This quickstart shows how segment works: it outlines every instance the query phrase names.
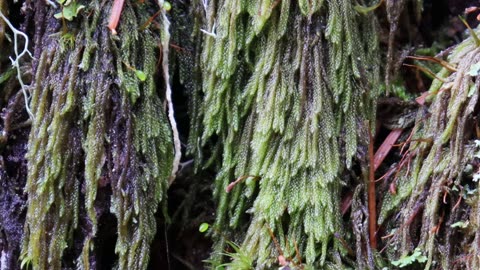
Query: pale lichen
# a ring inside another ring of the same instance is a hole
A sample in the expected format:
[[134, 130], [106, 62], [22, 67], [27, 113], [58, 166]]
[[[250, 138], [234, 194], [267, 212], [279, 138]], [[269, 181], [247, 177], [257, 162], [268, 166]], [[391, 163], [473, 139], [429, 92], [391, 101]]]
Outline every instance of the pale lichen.
[[[29, 50], [29, 39], [27, 35], [21, 31], [15, 28], [2, 11], [3, 5], [7, 5], [2, 2], [0, 5], [0, 17], [3, 21], [9, 27], [13, 34], [13, 46], [14, 50], [15, 58], [10, 57], [12, 65], [16, 70], [17, 75], [17, 79], [20, 84], [22, 92], [24, 96], [26, 110], [30, 117], [33, 118], [29, 103], [30, 101], [30, 94], [28, 90], [28, 86], [26, 86], [22, 77], [22, 72], [20, 68], [20, 61], [24, 61], [26, 59], [21, 59], [25, 56], [30, 56], [31, 59], [32, 56]], [[5, 34], [3, 25], [0, 25], [0, 30], [2, 30], [0, 38], [0, 44]], [[20, 44], [21, 40], [19, 38], [20, 36], [24, 40], [23, 47], [24, 48], [20, 48]]]

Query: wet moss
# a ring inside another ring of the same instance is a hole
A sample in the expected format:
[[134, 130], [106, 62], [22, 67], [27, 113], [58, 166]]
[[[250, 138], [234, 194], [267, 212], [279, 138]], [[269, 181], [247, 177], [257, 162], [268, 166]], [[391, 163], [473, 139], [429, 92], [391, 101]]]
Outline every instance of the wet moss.
[[[206, 19], [203, 30], [203, 47], [201, 57], [202, 80], [200, 93], [194, 95], [196, 108], [200, 110], [194, 115], [190, 138], [192, 150], [199, 147], [219, 149], [219, 155], [214, 157], [218, 166], [214, 195], [218, 203], [215, 229], [230, 237], [252, 256], [258, 268], [271, 267], [276, 260], [276, 252], [268, 228], [279, 238], [286, 256], [294, 257], [296, 242], [308, 265], [323, 265], [328, 254], [339, 251], [338, 243], [329, 251], [334, 233], [342, 232], [339, 207], [341, 183], [340, 174], [346, 168], [350, 168], [358, 145], [368, 141], [357, 131], [368, 129], [366, 122], [374, 119], [376, 91], [379, 79], [378, 66], [378, 47], [375, 19], [355, 12], [352, 1], [240, 1], [210, 1], [205, 8]], [[229, 194], [225, 191], [228, 184], [237, 178], [250, 175], [261, 179], [237, 184]], [[224, 237], [217, 235], [216, 251], [221, 252], [225, 245]], [[196, 150], [197, 160], [201, 164], [201, 150]], [[213, 260], [221, 260], [217, 255]]]
[[[164, 89], [163, 75], [157, 68], [156, 61], [160, 55], [158, 45], [163, 36], [155, 29], [139, 30], [140, 26], [151, 16], [150, 11], [156, 6], [125, 4], [116, 37], [105, 28], [97, 25], [107, 25], [110, 6], [98, 0], [85, 3], [86, 8], [79, 17], [66, 25], [67, 31], [75, 36], [74, 47], [63, 46], [61, 38], [53, 33], [61, 30], [61, 22], [53, 19], [54, 8], [43, 5], [36, 5], [36, 15], [50, 17], [41, 26], [44, 30], [36, 46], [43, 46], [35, 67], [36, 73], [33, 83], [31, 107], [34, 115], [27, 154], [28, 164], [28, 177], [26, 189], [29, 197], [21, 262], [32, 265], [34, 269], [59, 269], [63, 266], [75, 264], [82, 269], [90, 269], [95, 259], [95, 245], [99, 215], [109, 209], [101, 209], [101, 205], [110, 205], [110, 210], [117, 218], [117, 242], [115, 250], [118, 256], [118, 269], [143, 269], [147, 267], [150, 246], [156, 230], [155, 215], [160, 202], [164, 201], [173, 159], [173, 147], [170, 128], [162, 102]], [[75, 262], [67, 261], [62, 257], [68, 249], [79, 257]], [[111, 197], [98, 195], [99, 186], [108, 186], [111, 190]], [[146, 81], [137, 80], [132, 67], [146, 73]], [[99, 198], [107, 198], [110, 202], [100, 202]]]
[[[477, 46], [471, 37], [454, 47], [446, 60], [457, 69], [451, 72], [445, 68], [438, 73], [429, 90], [426, 106], [418, 111], [415, 127], [412, 131], [412, 141], [408, 150], [405, 154], [407, 163], [399, 170], [398, 187], [397, 194], [386, 193], [381, 211], [379, 222], [388, 228], [394, 237], [389, 243], [390, 256], [392, 260], [408, 254], [418, 247], [428, 259], [424, 269], [438, 268], [447, 269], [475, 269], [480, 266], [477, 254], [479, 247], [475, 239], [479, 237], [478, 229], [469, 230], [469, 225], [460, 232], [453, 224], [464, 221], [477, 229], [478, 211], [478, 185], [468, 167], [477, 166], [474, 155], [479, 151], [475, 144], [478, 110], [479, 81], [476, 77], [474, 65], [480, 61], [480, 54]], [[399, 219], [387, 219], [394, 211]]]

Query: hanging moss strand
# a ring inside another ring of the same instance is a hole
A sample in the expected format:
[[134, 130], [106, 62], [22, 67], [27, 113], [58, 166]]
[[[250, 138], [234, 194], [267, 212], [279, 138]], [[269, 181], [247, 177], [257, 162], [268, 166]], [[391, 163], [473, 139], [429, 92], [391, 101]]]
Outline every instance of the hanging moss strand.
[[[475, 229], [469, 224], [478, 224], [480, 204], [478, 192], [471, 192], [478, 189], [478, 183], [469, 171], [479, 150], [474, 140], [474, 113], [478, 108], [480, 81], [471, 74], [472, 67], [480, 61], [480, 54], [473, 38], [468, 38], [454, 48], [447, 58], [450, 65], [455, 66], [457, 70], [453, 72], [444, 68], [435, 76], [443, 80], [434, 80], [429, 90], [426, 109], [418, 112], [412, 139], [407, 158], [410, 165], [401, 167], [398, 180], [397, 195], [385, 193], [378, 223], [395, 232], [396, 238], [390, 243], [392, 247], [391, 260], [396, 260], [418, 248], [426, 258], [425, 269], [441, 268], [446, 269], [459, 268], [474, 269], [480, 267], [478, 255], [465, 260], [465, 251], [469, 254], [478, 254], [480, 247], [477, 241], [480, 237], [479, 229]], [[413, 242], [411, 231], [413, 218], [418, 219], [421, 229], [417, 242]], [[460, 221], [467, 225], [462, 231], [461, 241], [456, 237], [451, 237], [457, 232], [454, 224]], [[397, 227], [388, 218], [396, 208], [401, 210], [397, 213], [401, 221], [396, 221]], [[451, 246], [450, 252], [442, 252], [437, 246]], [[447, 190], [449, 195], [447, 200]]]
[[[209, 2], [204, 32], [215, 30], [215, 33], [203, 34], [201, 94], [194, 95], [200, 107], [199, 114], [193, 117], [192, 130], [201, 122], [203, 129], [201, 145], [212, 145], [222, 153], [217, 159], [220, 168], [215, 181], [215, 197], [218, 203], [216, 223], [217, 230], [232, 237], [260, 268], [271, 267], [276, 260], [276, 251], [267, 228], [289, 240], [282, 248], [290, 256], [294, 255], [293, 241], [297, 242], [301, 255], [309, 266], [322, 265], [327, 261], [328, 247], [334, 233], [341, 232], [339, 209], [340, 175], [343, 169], [351, 167], [358, 144], [358, 128], [374, 117], [374, 101], [377, 95], [374, 87], [367, 91], [367, 86], [378, 85], [378, 50], [375, 23], [372, 19], [357, 13], [353, 8], [355, 1], [246, 1], [218, 0]], [[258, 176], [259, 180], [249, 180], [235, 186], [229, 194], [224, 190], [231, 181], [246, 175]], [[225, 238], [217, 236], [216, 251], [223, 251]], [[241, 230], [245, 227], [247, 233], [234, 233]], [[220, 260], [220, 256], [214, 256], [214, 260]]]
[[[70, 34], [74, 34], [74, 46], [69, 47], [63, 38], [61, 22], [53, 19], [54, 8], [45, 6], [37, 12], [53, 18], [44, 23], [45, 31], [42, 44], [48, 44], [37, 57], [36, 75], [33, 84], [31, 108], [34, 113], [27, 156], [29, 172], [26, 190], [29, 195], [23, 247], [21, 258], [23, 264], [30, 264], [35, 269], [62, 269], [66, 267], [76, 267], [80, 269], [92, 269], [98, 266], [96, 235], [98, 234], [100, 221], [110, 212], [117, 218], [117, 241], [115, 251], [118, 256], [117, 269], [146, 269], [149, 261], [150, 247], [156, 231], [155, 214], [160, 203], [164, 202], [173, 160], [173, 147], [170, 127], [162, 103], [164, 84], [158, 83], [156, 79], [163, 78], [156, 65], [159, 54], [159, 44], [162, 39], [160, 32], [153, 29], [139, 30], [140, 26], [150, 18], [153, 4], [135, 5], [128, 3], [124, 6], [116, 37], [106, 28], [97, 25], [107, 25], [110, 3], [95, 1], [76, 1], [86, 6], [84, 12], [66, 25]], [[62, 256], [66, 253], [75, 254], [77, 261], [68, 261]], [[143, 80], [137, 77], [135, 70], [141, 70], [147, 77]]]

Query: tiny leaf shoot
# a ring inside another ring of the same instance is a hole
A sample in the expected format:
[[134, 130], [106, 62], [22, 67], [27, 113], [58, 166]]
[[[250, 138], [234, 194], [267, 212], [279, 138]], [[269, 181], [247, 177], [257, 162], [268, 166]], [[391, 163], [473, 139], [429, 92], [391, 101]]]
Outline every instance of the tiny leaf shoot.
[[199, 232], [203, 233], [207, 231], [209, 228], [209, 224], [207, 223], [202, 223], [199, 227]]
[[63, 18], [69, 21], [72, 21], [78, 14], [81, 10], [85, 8], [85, 6], [83, 5], [78, 4], [76, 1], [74, 1], [69, 4], [64, 6], [63, 7], [62, 12], [60, 12], [54, 15], [55, 19], [59, 19]]
[[165, 11], [170, 11], [171, 9], [171, 4], [169, 2], [165, 1], [163, 4], [163, 7]]
[[135, 74], [140, 81], [144, 82], [146, 79], [146, 75], [143, 71], [139, 70], [135, 70]]

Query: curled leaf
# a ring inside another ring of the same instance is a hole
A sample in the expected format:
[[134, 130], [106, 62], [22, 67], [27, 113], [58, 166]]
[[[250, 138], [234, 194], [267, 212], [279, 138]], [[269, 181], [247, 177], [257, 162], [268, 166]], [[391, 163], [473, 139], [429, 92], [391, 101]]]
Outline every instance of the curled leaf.
[[468, 227], [469, 222], [467, 221], [460, 221], [456, 222], [450, 225], [451, 228], [456, 228], [456, 227], [460, 228], [464, 228], [463, 229]]
[[392, 265], [402, 268], [407, 266], [411, 265], [416, 262], [420, 263], [424, 263], [427, 261], [427, 257], [421, 253], [423, 252], [418, 248], [416, 248], [411, 255], [407, 256], [405, 256], [396, 261], [391, 261]]
[[355, 10], [360, 13], [365, 14], [374, 10], [380, 6], [382, 4], [383, 0], [379, 0], [378, 3], [372, 6], [368, 7], [369, 6], [355, 5], [354, 8]]
[[63, 6], [62, 12], [60, 12], [54, 15], [55, 19], [59, 19], [63, 18], [69, 21], [72, 21], [74, 17], [76, 17], [81, 10], [85, 8], [85, 6], [83, 5], [78, 4], [75, 0], [73, 3], [72, 1], [69, 5]]

